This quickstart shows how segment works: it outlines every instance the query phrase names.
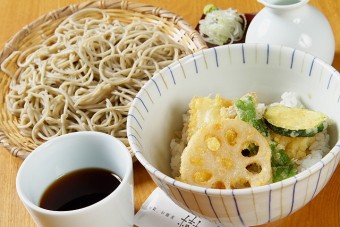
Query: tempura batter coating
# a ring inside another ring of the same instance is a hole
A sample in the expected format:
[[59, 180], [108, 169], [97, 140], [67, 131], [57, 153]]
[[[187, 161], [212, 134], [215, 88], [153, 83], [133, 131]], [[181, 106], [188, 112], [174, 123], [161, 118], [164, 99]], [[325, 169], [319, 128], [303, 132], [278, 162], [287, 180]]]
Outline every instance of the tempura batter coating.
[[188, 136], [187, 140], [189, 141], [193, 134], [202, 127], [206, 124], [211, 123], [218, 121], [223, 118], [227, 118], [228, 111], [225, 110], [232, 105], [232, 101], [228, 99], [223, 98], [217, 95], [215, 98], [205, 97], [194, 97], [191, 101], [189, 105], [189, 114], [190, 116], [188, 126]]
[[240, 120], [234, 119], [223, 119], [221, 121], [205, 125], [194, 134], [182, 154], [179, 180], [194, 185], [210, 188], [229, 189], [261, 186], [270, 183], [272, 179], [271, 160], [271, 150], [265, 137], [260, 134], [257, 130], [248, 124]]

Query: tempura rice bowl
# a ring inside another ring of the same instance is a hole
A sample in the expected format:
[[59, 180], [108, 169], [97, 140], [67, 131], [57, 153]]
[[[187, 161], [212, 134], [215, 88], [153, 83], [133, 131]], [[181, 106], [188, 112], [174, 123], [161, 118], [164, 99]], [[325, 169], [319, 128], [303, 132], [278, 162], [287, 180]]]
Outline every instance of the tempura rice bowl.
[[[135, 156], [147, 170], [157, 185], [179, 206], [198, 216], [219, 224], [223, 224], [227, 226], [244, 226], [257, 225], [274, 221], [287, 216], [301, 208], [310, 201], [324, 188], [334, 172], [339, 162], [340, 146], [339, 142], [340, 106], [340, 75], [335, 69], [312, 55], [287, 47], [262, 44], [234, 44], [208, 49], [186, 57], [162, 70], [157, 74], [143, 87], [134, 100], [130, 109], [127, 123], [128, 139]], [[231, 99], [236, 98], [253, 91], [258, 94], [259, 102], [270, 103], [278, 101], [283, 93], [287, 91], [296, 93], [307, 108], [324, 113], [332, 120], [332, 124], [328, 126], [330, 152], [319, 161], [311, 167], [292, 177], [282, 181], [259, 187], [240, 189], [210, 189], [186, 184], [171, 177], [171, 171], [170, 162], [171, 158], [170, 143], [176, 131], [181, 131], [183, 125], [182, 116], [187, 111], [190, 100], [195, 96], [205, 96], [219, 94], [224, 97]]]

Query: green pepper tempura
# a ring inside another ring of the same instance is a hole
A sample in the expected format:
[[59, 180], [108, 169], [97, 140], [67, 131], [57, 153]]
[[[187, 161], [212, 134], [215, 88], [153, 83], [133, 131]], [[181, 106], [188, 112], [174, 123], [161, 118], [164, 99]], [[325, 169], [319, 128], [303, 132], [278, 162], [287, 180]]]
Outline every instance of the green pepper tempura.
[[234, 106], [236, 110], [238, 117], [242, 120], [253, 126], [256, 129], [264, 136], [266, 137], [269, 142], [272, 154], [271, 161], [272, 170], [273, 178], [273, 182], [277, 182], [293, 176], [297, 174], [297, 167], [289, 157], [284, 149], [280, 148], [280, 145], [272, 139], [269, 133], [269, 130], [263, 118], [257, 114], [256, 109], [257, 104], [255, 96], [251, 94], [247, 94], [234, 102]]
[[269, 135], [269, 131], [262, 117], [261, 118], [257, 116], [256, 107], [256, 101], [254, 96], [250, 94], [248, 94], [235, 101], [235, 105], [238, 117], [242, 120], [248, 123], [258, 130], [263, 136], [268, 137]]
[[280, 148], [279, 144], [273, 141], [271, 141], [270, 146], [272, 153], [271, 163], [273, 176], [273, 182], [277, 182], [286, 179], [295, 175], [298, 173], [296, 166], [289, 157], [284, 149]]

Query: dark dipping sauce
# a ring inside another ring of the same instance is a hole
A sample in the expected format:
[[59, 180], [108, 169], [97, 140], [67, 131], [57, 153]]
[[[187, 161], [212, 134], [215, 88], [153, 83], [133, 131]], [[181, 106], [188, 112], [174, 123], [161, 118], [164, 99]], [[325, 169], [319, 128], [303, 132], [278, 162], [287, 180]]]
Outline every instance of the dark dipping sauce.
[[121, 180], [117, 175], [105, 169], [97, 168], [85, 168], [87, 169], [82, 169], [68, 173], [61, 177], [51, 184], [42, 195], [39, 206], [42, 208], [55, 211], [68, 211], [83, 208], [91, 205], [103, 199], [113, 192], [120, 184]]

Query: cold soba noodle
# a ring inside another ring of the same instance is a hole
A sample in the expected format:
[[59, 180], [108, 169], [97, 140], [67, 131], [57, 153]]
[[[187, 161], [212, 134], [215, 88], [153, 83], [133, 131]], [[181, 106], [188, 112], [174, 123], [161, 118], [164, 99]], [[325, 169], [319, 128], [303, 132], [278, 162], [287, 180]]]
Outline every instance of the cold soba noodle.
[[[126, 131], [125, 124], [130, 103], [144, 83], [157, 71], [178, 59], [189, 53], [189, 50], [171, 40], [166, 34], [161, 31], [162, 21], [159, 21], [159, 26], [137, 20], [127, 24], [110, 17], [111, 10], [87, 9], [78, 12], [65, 19], [55, 30], [54, 34], [46, 39], [42, 44], [34, 46], [24, 51], [14, 51], [2, 65], [2, 70], [12, 77], [9, 93], [6, 98], [8, 110], [18, 118], [18, 126], [24, 136], [32, 137], [35, 143], [39, 144], [54, 137], [71, 132], [88, 130], [104, 132], [120, 139], [127, 145]], [[17, 58], [18, 68], [14, 73], [5, 67], [12, 58]]]

